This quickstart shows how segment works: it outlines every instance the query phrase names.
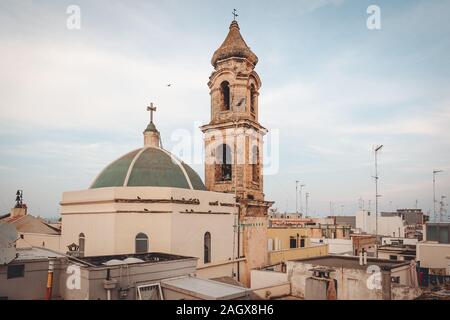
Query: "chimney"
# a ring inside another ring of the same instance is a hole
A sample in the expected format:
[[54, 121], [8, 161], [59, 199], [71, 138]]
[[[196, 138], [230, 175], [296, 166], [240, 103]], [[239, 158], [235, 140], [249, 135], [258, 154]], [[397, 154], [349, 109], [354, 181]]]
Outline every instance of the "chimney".
[[27, 207], [23, 205], [23, 207], [19, 208], [12, 208], [10, 214], [10, 218], [16, 218], [21, 217], [27, 215]]
[[390, 300], [392, 299], [392, 295], [391, 286], [392, 286], [391, 279], [391, 270], [387, 267], [382, 266], [384, 267], [381, 267], [381, 275], [382, 295], [382, 300]]

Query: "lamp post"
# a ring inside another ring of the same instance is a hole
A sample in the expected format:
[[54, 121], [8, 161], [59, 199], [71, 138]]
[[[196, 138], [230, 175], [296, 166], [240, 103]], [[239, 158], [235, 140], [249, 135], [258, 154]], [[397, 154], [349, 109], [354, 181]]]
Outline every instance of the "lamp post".
[[307, 185], [301, 184], [300, 187], [300, 214], [303, 215], [303, 208], [302, 193], [302, 188], [306, 186]]
[[378, 193], [378, 178], [379, 180], [378, 174], [378, 170], [377, 155], [378, 151], [382, 149], [384, 145], [379, 145], [374, 148], [375, 157], [375, 178], [374, 176], [375, 182], [375, 209], [376, 235], [376, 256], [378, 259], [378, 199], [380, 196]]
[[433, 170], [433, 215], [435, 222], [437, 222], [436, 205], [436, 192], [435, 188], [436, 180], [436, 174], [444, 171], [442, 170]]
[[310, 194], [308, 191], [305, 196], [306, 198], [306, 204], [305, 217], [308, 217], [308, 201]]

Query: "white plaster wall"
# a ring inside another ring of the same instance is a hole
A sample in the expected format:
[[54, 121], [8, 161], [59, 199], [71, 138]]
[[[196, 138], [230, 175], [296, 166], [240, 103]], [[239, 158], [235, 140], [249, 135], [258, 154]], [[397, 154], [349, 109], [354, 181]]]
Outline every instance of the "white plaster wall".
[[211, 263], [222, 262], [233, 259], [233, 243], [234, 229], [233, 231], [234, 218], [234, 214], [190, 214], [174, 213], [171, 228], [171, 246], [170, 250], [172, 253], [198, 257], [198, 267], [204, 266], [204, 234], [209, 231], [211, 235]]
[[311, 237], [310, 242], [314, 244], [328, 244], [328, 248], [329, 254], [341, 254], [348, 253], [352, 254], [353, 250], [353, 243], [351, 239], [338, 239], [316, 238], [312, 238]]
[[265, 288], [273, 286], [276, 286], [284, 284], [289, 281], [287, 273], [259, 270], [251, 270], [251, 290], [256, 289]]
[[135, 253], [135, 238], [138, 233], [145, 233], [148, 237], [148, 252], [156, 252], [171, 253], [171, 242], [172, 238], [171, 229], [172, 213], [117, 213], [114, 215], [116, 220], [115, 227], [115, 233], [114, 237], [115, 247], [115, 253]]
[[34, 233], [30, 233], [18, 232], [19, 235], [23, 235], [24, 239], [19, 239], [16, 243], [16, 248], [24, 248], [32, 246], [35, 247], [43, 247], [54, 251], [61, 252], [61, 247], [60, 243], [61, 241], [61, 236], [59, 235], [46, 234]]
[[[367, 286], [367, 279], [369, 275], [366, 270], [356, 269], [336, 269], [336, 271], [332, 273], [332, 278], [337, 279], [337, 291], [338, 293], [337, 300], [351, 300], [355, 299], [366, 300], [379, 300], [382, 298], [381, 294], [381, 290], [373, 289], [375, 290], [370, 290]], [[306, 279], [312, 276], [312, 272], [310, 271], [315, 265], [310, 264], [298, 263], [294, 261], [287, 261], [287, 270], [290, 275], [292, 296], [293, 295], [304, 299], [306, 283]]]
[[[86, 237], [85, 255], [105, 255], [135, 252], [135, 236], [141, 232], [146, 234], [149, 238], [149, 251], [156, 251], [198, 257], [200, 268], [203, 264], [203, 248], [204, 234], [210, 231], [212, 239], [212, 263], [225, 262], [233, 258], [233, 245], [235, 214], [236, 208], [229, 205], [234, 203], [234, 195], [214, 192], [175, 188], [143, 187], [116, 187], [67, 192], [63, 194], [61, 210], [62, 218], [62, 237], [61, 244], [63, 252], [67, 250], [66, 246], [72, 243], [78, 243], [78, 235], [82, 232]], [[138, 197], [145, 200], [150, 199], [158, 200], [165, 199], [183, 200], [200, 199], [200, 204], [178, 203], [122, 202], [115, 202], [116, 199], [138, 200]], [[227, 275], [231, 274], [228, 266], [215, 269], [227, 269]], [[211, 202], [218, 202], [218, 205], [210, 205]]]
[[420, 261], [420, 266], [424, 268], [445, 268], [448, 276], [450, 274], [450, 265], [449, 267], [450, 259], [447, 257], [450, 257], [450, 244], [443, 244], [428, 242], [419, 242], [417, 246], [417, 261]]
[[73, 243], [78, 244], [79, 240], [79, 234], [84, 232], [85, 238], [85, 256], [116, 254], [115, 245], [115, 214], [111, 213], [108, 214], [78, 214], [62, 215], [62, 222], [61, 247], [61, 252], [67, 252], [68, 250], [67, 246]]
[[[388, 217], [382, 217], [380, 214], [378, 217], [378, 234], [391, 237], [405, 237], [405, 227], [402, 220], [400, 216]], [[376, 218], [374, 212], [369, 212], [365, 210], [361, 210], [356, 213], [356, 228], [360, 230], [369, 234], [376, 234]]]

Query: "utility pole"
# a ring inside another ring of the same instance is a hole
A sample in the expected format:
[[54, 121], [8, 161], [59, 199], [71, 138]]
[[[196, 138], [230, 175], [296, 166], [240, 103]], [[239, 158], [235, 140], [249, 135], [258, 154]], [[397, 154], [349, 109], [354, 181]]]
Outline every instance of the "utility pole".
[[378, 174], [378, 170], [377, 155], [378, 151], [382, 149], [384, 145], [378, 145], [380, 146], [376, 146], [374, 151], [375, 155], [375, 178], [374, 176], [375, 182], [375, 207], [376, 233], [376, 256], [378, 259], [378, 199], [380, 196], [378, 193], [378, 178], [379, 180]]
[[444, 201], [446, 197], [447, 196], [441, 196], [440, 206], [439, 215], [440, 215], [439, 222], [444, 222], [444, 216], [446, 216], [446, 211], [445, 206], [446, 206]]
[[308, 201], [310, 194], [308, 191], [305, 196], [306, 198], [306, 208], [305, 217], [308, 217]]
[[301, 184], [300, 187], [300, 214], [303, 215], [303, 206], [302, 195], [302, 191], [303, 187], [307, 186], [303, 184]]
[[436, 204], [436, 190], [435, 186], [436, 182], [436, 174], [444, 171], [442, 170], [433, 170], [433, 217], [436, 223], [437, 221]]

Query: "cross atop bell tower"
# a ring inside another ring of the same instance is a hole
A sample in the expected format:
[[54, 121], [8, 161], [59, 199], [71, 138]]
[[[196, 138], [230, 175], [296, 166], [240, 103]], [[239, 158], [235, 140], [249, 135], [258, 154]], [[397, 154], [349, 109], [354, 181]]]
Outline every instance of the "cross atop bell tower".
[[233, 21], [236, 21], [236, 18], [240, 15], [237, 14], [237, 10], [235, 9], [234, 8], [232, 13], [233, 15]]

